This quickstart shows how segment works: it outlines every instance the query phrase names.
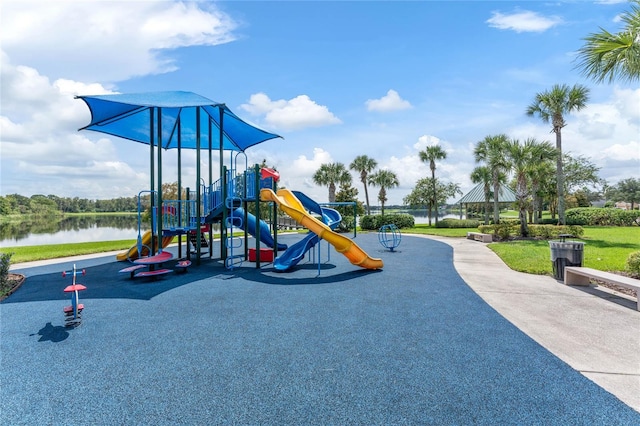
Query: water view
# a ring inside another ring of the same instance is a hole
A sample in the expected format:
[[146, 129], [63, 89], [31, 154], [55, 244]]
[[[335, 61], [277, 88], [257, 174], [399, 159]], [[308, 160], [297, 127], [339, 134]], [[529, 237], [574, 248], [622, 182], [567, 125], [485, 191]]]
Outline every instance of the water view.
[[[137, 238], [137, 215], [114, 215], [104, 216], [89, 215], [83, 216], [39, 218], [18, 223], [0, 224], [0, 248], [24, 246], [103, 241], [133, 239]], [[143, 225], [143, 230], [148, 229], [148, 225]]]
[[[60, 218], [56, 217], [52, 218], [33, 220], [18, 223], [0, 224], [0, 248], [55, 244], [136, 239], [138, 232], [136, 215], [114, 215], [104, 216], [89, 215]], [[427, 224], [429, 220], [425, 212], [412, 211], [416, 224]], [[459, 218], [458, 214], [445, 214], [438, 216], [439, 220], [446, 218]], [[142, 224], [143, 231], [149, 229], [149, 224]], [[432, 223], [436, 220], [432, 216]]]

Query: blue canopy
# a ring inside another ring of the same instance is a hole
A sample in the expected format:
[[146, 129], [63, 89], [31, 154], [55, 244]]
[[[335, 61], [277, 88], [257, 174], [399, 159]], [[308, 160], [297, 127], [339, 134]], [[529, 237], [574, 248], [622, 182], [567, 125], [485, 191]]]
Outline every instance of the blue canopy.
[[[158, 145], [158, 138], [163, 149], [180, 148], [197, 149], [198, 136], [199, 129], [201, 148], [243, 151], [252, 146], [280, 136], [260, 129], [245, 122], [228, 109], [225, 104], [216, 102], [191, 92], [177, 91], [87, 96], [76, 96], [85, 102], [89, 108], [92, 116], [90, 124], [78, 130], [91, 130], [112, 135], [142, 143]], [[158, 136], [158, 127], [162, 130]]]

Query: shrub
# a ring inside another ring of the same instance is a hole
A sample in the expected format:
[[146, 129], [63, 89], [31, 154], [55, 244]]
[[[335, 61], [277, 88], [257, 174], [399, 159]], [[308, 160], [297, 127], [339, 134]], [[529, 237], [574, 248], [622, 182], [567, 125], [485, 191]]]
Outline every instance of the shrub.
[[635, 275], [640, 275], [640, 251], [635, 251], [637, 252], [632, 252], [628, 257], [626, 261], [626, 266], [628, 271]]
[[352, 216], [342, 216], [342, 219], [340, 223], [336, 229], [337, 232], [350, 232], [353, 230], [354, 226], [354, 217]]
[[478, 220], [462, 220], [450, 218], [440, 220], [436, 225], [436, 228], [477, 228], [480, 224]]
[[540, 219], [538, 224], [545, 225], [557, 225], [558, 221], [558, 219], [544, 218]]
[[631, 226], [640, 224], [640, 213], [636, 211], [628, 211], [612, 208], [598, 208], [589, 207], [585, 208], [568, 209], [566, 212], [566, 223], [570, 225], [608, 226]]
[[8, 281], [8, 277], [11, 260], [13, 253], [0, 253], [0, 286], [5, 287]]
[[390, 215], [369, 215], [363, 216], [360, 220], [360, 227], [364, 230], [377, 230], [384, 225], [390, 224], [394, 224], [397, 228], [402, 229], [413, 228], [415, 225], [415, 220], [413, 216], [408, 214], [392, 214]]
[[[528, 226], [530, 236], [543, 239], [548, 239], [559, 238], [559, 234], [569, 234], [578, 238], [583, 236], [585, 230], [580, 226], [575, 225], [565, 226], [530, 224]], [[506, 222], [502, 222], [496, 226], [494, 225], [483, 225], [477, 226], [480, 232], [494, 235], [501, 239], [507, 239], [512, 235], [519, 235], [520, 228], [517, 221], [510, 221]]]

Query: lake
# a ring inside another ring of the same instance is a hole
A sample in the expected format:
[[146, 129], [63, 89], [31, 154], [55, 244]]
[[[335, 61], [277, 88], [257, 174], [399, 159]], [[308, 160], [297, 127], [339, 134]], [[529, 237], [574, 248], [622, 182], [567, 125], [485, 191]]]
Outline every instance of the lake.
[[[98, 216], [94, 215], [74, 216], [68, 217], [39, 218], [35, 220], [0, 225], [0, 248], [24, 246], [101, 241], [137, 239], [137, 215], [120, 215]], [[149, 227], [143, 225], [143, 230]]]
[[[75, 243], [99, 241], [128, 240], [135, 240], [138, 234], [137, 221], [137, 215], [111, 215], [105, 216], [97, 215], [75, 216], [70, 217], [43, 219], [0, 225], [0, 248], [69, 243]], [[414, 212], [415, 224], [428, 224], [428, 216]], [[460, 218], [455, 214], [446, 214], [438, 217], [439, 220], [446, 218]], [[143, 231], [149, 229], [149, 224], [142, 224]]]

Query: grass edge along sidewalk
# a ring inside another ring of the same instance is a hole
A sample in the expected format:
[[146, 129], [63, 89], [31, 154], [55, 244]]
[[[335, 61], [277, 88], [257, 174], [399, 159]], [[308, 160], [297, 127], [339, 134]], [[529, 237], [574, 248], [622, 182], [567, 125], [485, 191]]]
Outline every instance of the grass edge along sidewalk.
[[[629, 254], [635, 251], [640, 251], [640, 227], [584, 227], [585, 233], [581, 241], [585, 242], [584, 265], [595, 269], [612, 272], [625, 272], [625, 263]], [[518, 240], [514, 241], [490, 243], [489, 247], [513, 270], [538, 275], [552, 275], [552, 268], [549, 255], [549, 245], [547, 240]], [[11, 264], [81, 255], [100, 253], [127, 249], [136, 243], [134, 239], [113, 241], [59, 244], [36, 246], [0, 248], [0, 252], [12, 253]], [[423, 234], [447, 237], [465, 237], [469, 229], [459, 228], [440, 228], [419, 226], [415, 228], [401, 230], [407, 234]]]

